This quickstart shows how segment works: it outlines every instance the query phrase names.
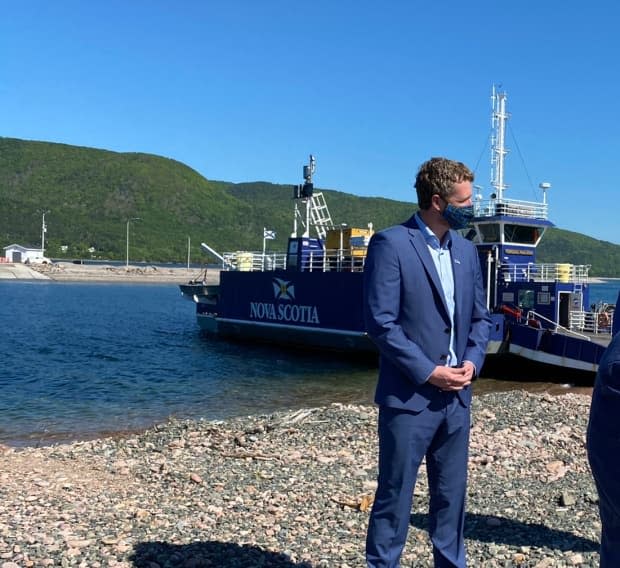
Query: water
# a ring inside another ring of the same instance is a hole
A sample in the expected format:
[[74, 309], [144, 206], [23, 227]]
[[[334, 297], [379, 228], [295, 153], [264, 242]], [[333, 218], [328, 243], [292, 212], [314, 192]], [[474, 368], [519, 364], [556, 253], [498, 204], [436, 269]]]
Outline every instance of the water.
[[599, 302], [615, 304], [620, 290], [620, 279], [616, 278], [612, 279], [601, 279], [600, 283], [592, 284], [590, 288], [590, 303], [594, 304], [598, 304]]
[[203, 337], [198, 333], [193, 304], [182, 299], [176, 285], [159, 285], [28, 282], [0, 282], [0, 326], [3, 331], [0, 346], [0, 443], [15, 445], [46, 443], [78, 437], [85, 438], [105, 432], [140, 429], [171, 416], [216, 419], [326, 403], [333, 401], [370, 402], [376, 372], [371, 363], [322, 357], [318, 365], [316, 355], [288, 352], [274, 348], [232, 344]]
[[[99, 284], [101, 283], [21, 282], [0, 282], [0, 324], [3, 334], [0, 344], [0, 444], [33, 445], [88, 438], [107, 433], [142, 429], [171, 417], [217, 419], [340, 402], [371, 403], [377, 371], [373, 362], [220, 341], [199, 335], [194, 316], [194, 305], [182, 299], [176, 285]], [[592, 285], [592, 301], [615, 302], [620, 280]], [[475, 385], [478, 392], [526, 387], [523, 382], [482, 379]], [[560, 387], [545, 382], [526, 386], [533, 391]]]

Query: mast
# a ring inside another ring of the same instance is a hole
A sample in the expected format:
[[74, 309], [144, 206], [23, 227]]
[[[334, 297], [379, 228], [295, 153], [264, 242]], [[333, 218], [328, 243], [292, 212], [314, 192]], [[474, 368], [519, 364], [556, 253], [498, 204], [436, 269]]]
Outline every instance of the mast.
[[[293, 186], [293, 197], [295, 201], [294, 208], [294, 218], [293, 231], [290, 237], [295, 238], [298, 236], [298, 225], [297, 221], [298, 217], [302, 220], [302, 224], [304, 227], [303, 237], [309, 237], [313, 189], [312, 177], [316, 168], [316, 161], [313, 155], [309, 155], [309, 164], [303, 166], [303, 170], [304, 184]], [[298, 204], [300, 200], [306, 203], [305, 221], [301, 216]]]
[[496, 196], [500, 201], [503, 197], [503, 192], [508, 187], [504, 182], [504, 159], [508, 152], [505, 147], [505, 138], [506, 122], [508, 115], [506, 112], [506, 104], [507, 96], [505, 92], [498, 92], [493, 84], [492, 93], [492, 124], [493, 132], [491, 140], [492, 145], [491, 158], [491, 184], [495, 188]]
[[537, 202], [506, 198], [503, 193], [510, 187], [505, 183], [505, 158], [508, 153], [505, 144], [506, 127], [509, 116], [507, 109], [507, 95], [493, 84], [491, 100], [492, 104], [491, 123], [492, 127], [491, 144], [491, 178], [492, 192], [488, 201], [479, 196], [474, 203], [475, 217], [472, 223], [475, 230], [475, 239], [481, 266], [486, 267], [487, 281], [487, 301], [489, 309], [499, 301], [499, 284], [505, 287], [518, 280], [522, 281], [536, 263], [536, 248], [546, 229], [554, 225], [547, 219], [546, 191], [551, 185], [547, 183], [541, 184], [543, 191], [543, 203]]
[[316, 161], [312, 153], [309, 157], [309, 164], [303, 166], [303, 170], [304, 184], [302, 190], [302, 194], [308, 197], [306, 204], [306, 219], [304, 237], [309, 237], [310, 233], [310, 228], [311, 210], [313, 206], [313, 201], [312, 197], [313, 193], [313, 187], [312, 176], [315, 172], [316, 166]]

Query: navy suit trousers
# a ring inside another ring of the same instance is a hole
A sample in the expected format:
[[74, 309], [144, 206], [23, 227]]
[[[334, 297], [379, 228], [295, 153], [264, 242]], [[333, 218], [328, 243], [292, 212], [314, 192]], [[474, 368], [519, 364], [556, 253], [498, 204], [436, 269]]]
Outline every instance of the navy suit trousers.
[[368, 568], [397, 568], [407, 536], [415, 483], [419, 466], [425, 456], [429, 487], [429, 532], [433, 547], [434, 566], [438, 568], [466, 567], [463, 532], [464, 524], [470, 420], [470, 409], [464, 405], [456, 394], [437, 390], [436, 395], [425, 410], [417, 412], [381, 406], [379, 410], [379, 468], [378, 485], [370, 518], [366, 546], [366, 559]]

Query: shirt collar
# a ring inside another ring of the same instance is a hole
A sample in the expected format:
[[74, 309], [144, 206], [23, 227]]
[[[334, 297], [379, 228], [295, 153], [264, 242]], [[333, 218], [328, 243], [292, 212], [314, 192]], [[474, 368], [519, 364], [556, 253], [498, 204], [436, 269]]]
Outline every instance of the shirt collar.
[[443, 248], [446, 249], [450, 248], [451, 244], [451, 235], [449, 230], [446, 236], [442, 245], [438, 238], [428, 226], [424, 222], [419, 214], [420, 213], [416, 213], [415, 220], [426, 241], [427, 245], [435, 249]]

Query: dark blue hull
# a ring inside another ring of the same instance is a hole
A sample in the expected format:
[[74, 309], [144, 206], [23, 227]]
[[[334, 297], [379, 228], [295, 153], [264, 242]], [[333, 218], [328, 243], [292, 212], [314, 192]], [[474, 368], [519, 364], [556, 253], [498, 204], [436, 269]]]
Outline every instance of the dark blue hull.
[[291, 272], [282, 269], [271, 272], [221, 272], [220, 277], [220, 286], [216, 305], [197, 304], [198, 323], [203, 330], [216, 333], [223, 337], [265, 341], [281, 344], [343, 351], [376, 352], [374, 345], [365, 332], [361, 307], [362, 303], [363, 274], [359, 272]]
[[[376, 347], [365, 332], [362, 310], [363, 272], [300, 272], [277, 270], [266, 272], [221, 271], [219, 287], [210, 287], [210, 295], [197, 299], [197, 319], [201, 329], [225, 338], [264, 342], [296, 347], [362, 353], [376, 353]], [[595, 374], [607, 341], [604, 337], [595, 340], [567, 335], [547, 329], [534, 328], [503, 313], [492, 313], [493, 324], [487, 353], [494, 357], [509, 353], [533, 362]]]
[[594, 339], [587, 339], [541, 329], [536, 329], [524, 324], [512, 324], [510, 331], [509, 352], [532, 361], [544, 364], [592, 373], [596, 373], [600, 359], [608, 343], [608, 338]]

